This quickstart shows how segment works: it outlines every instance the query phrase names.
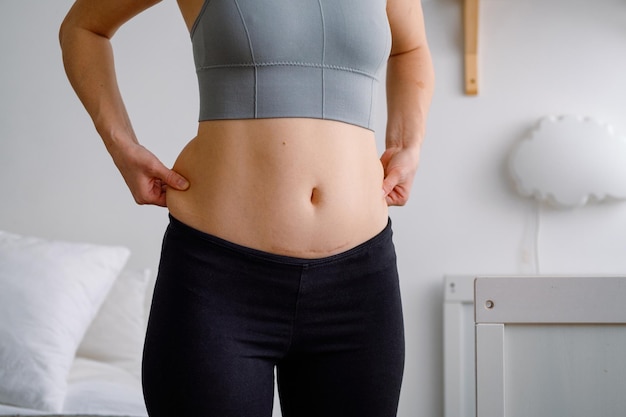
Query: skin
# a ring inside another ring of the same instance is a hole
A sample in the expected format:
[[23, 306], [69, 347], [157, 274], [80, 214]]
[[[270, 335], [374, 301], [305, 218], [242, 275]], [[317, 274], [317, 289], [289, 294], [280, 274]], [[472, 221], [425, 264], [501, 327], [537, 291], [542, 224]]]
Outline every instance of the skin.
[[[213, 121], [199, 122], [197, 135], [182, 150], [172, 170], [165, 166], [138, 141], [121, 97], [117, 83], [110, 40], [121, 25], [159, 1], [152, 0], [77, 0], [61, 25], [60, 38], [67, 75], [137, 203], [165, 206], [178, 219], [195, 228], [242, 245], [274, 253], [307, 258], [316, 258], [342, 252], [371, 238], [386, 226], [389, 206], [402, 206], [408, 201], [419, 158], [434, 81], [432, 65], [425, 33], [421, 6], [418, 0], [387, 0], [387, 12], [392, 34], [392, 48], [387, 67], [388, 123], [386, 133], [386, 148], [382, 156], [378, 157], [373, 132], [357, 126], [328, 120], [295, 118]], [[179, 0], [178, 5], [189, 30], [202, 6], [202, 0]]]

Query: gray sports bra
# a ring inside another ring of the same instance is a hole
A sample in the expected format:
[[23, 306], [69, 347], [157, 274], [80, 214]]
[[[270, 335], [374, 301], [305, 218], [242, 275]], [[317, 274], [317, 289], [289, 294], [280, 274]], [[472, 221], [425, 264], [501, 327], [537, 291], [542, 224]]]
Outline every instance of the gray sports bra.
[[200, 120], [268, 118], [279, 117], [307, 117], [342, 121], [371, 129], [375, 92], [378, 82], [378, 76], [388, 56], [391, 40], [386, 11], [386, 0], [206, 0], [191, 32], [192, 44], [200, 91]]

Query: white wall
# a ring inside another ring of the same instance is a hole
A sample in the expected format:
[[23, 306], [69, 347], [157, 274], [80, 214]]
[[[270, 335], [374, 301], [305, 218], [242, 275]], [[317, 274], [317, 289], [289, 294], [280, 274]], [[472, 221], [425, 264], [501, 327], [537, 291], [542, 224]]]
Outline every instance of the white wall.
[[[424, 3], [428, 31], [437, 75], [437, 85], [425, 145], [412, 199], [406, 207], [392, 209], [404, 297], [407, 337], [407, 363], [399, 417], [442, 416], [442, 278], [444, 274], [525, 273], [534, 272], [535, 213], [540, 212], [539, 252], [541, 273], [626, 273], [626, 203], [607, 204], [560, 212], [515, 195], [503, 165], [510, 149], [543, 115], [568, 113], [593, 116], [609, 123], [626, 136], [626, 2], [617, 0], [482, 0], [480, 15], [480, 96], [463, 96], [461, 0], [433, 0]], [[57, 39], [57, 27], [72, 1], [3, 0], [0, 4], [0, 142], [0, 229], [49, 237], [128, 245], [133, 251], [131, 266], [156, 268], [162, 231], [167, 221], [165, 210], [135, 205], [63, 74]], [[197, 95], [189, 41], [174, 1], [168, 1], [147, 12], [122, 29], [115, 40], [120, 82], [140, 140], [169, 165], [195, 130]], [[384, 113], [381, 107], [379, 132], [383, 132]]]

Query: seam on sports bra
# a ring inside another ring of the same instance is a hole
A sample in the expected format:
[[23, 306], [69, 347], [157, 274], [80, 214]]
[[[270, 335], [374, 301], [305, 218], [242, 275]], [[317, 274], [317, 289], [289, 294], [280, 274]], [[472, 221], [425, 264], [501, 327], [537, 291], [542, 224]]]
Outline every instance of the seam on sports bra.
[[258, 105], [258, 86], [258, 79], [257, 66], [253, 64], [255, 64], [255, 59], [254, 52], [251, 39], [248, 28], [245, 21], [244, 17], [237, 0], [233, 0], [237, 9], [241, 21], [244, 27], [245, 32], [248, 42], [251, 57], [254, 68], [254, 117], [256, 118], [258, 113], [257, 109]]
[[378, 77], [368, 72], [353, 68], [341, 66], [325, 64], [311, 63], [292, 61], [273, 61], [271, 62], [256, 62], [246, 63], [220, 64], [197, 67], [195, 71], [204, 71], [213, 69], [228, 68], [264, 67], [275, 66], [295, 66], [319, 68], [335, 70], [356, 73], [365, 76], [379, 82]]
[[322, 81], [322, 86], [321, 109], [322, 117], [325, 117], [325, 102], [326, 94], [325, 73], [324, 69], [325, 63], [326, 41], [326, 29], [324, 15], [324, 11], [321, 0], [318, 0], [318, 5], [319, 5], [321, 21], [322, 29], [322, 63], [321, 61], [322, 67], [321, 75]]
[[190, 33], [190, 38], [194, 39], [193, 38], [200, 21], [207, 8], [208, 4], [212, 1], [210, 0], [204, 0], [203, 4], [200, 11], [193, 24]]
[[372, 117], [373, 109], [375, 101], [375, 89], [374, 81], [373, 79], [370, 85], [370, 101], [369, 114], [368, 118], [367, 127], [370, 128], [372, 124]]

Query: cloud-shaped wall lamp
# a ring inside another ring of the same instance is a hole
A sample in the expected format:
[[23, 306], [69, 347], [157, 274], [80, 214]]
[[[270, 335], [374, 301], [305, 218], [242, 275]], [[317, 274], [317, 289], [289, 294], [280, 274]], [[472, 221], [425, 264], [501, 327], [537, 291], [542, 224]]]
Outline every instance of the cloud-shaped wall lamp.
[[541, 120], [531, 134], [517, 144], [510, 155], [509, 168], [517, 189], [523, 196], [531, 196], [561, 207], [573, 207], [585, 205], [588, 201], [600, 201], [608, 199], [626, 199], [626, 138], [615, 134], [612, 127], [588, 117], [561, 116], [559, 117], [547, 117]]

